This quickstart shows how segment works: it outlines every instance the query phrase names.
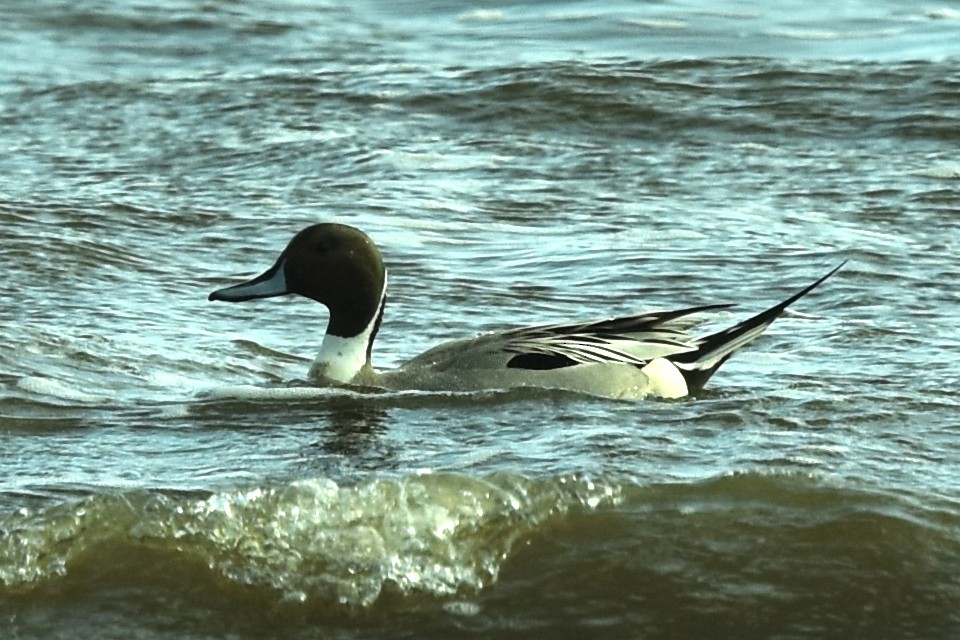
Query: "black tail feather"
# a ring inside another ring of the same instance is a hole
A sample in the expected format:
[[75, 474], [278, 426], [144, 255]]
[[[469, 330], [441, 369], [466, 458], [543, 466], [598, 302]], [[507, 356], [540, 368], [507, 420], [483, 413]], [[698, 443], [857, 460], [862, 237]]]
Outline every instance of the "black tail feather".
[[677, 367], [683, 377], [688, 390], [688, 394], [693, 394], [703, 389], [708, 381], [714, 374], [730, 357], [731, 353], [723, 357], [715, 364], [707, 368], [700, 369], [688, 368], [677, 362]]
[[845, 265], [844, 261], [824, 276], [794, 295], [773, 307], [731, 327], [696, 340], [697, 350], [669, 357], [684, 377], [689, 393], [701, 390], [708, 380], [733, 353], [758, 337], [793, 303], [812, 291]]

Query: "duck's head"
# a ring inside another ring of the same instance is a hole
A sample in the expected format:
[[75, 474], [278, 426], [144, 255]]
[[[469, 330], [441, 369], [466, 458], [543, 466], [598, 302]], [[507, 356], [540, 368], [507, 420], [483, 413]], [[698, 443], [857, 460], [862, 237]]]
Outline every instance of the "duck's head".
[[295, 235], [270, 269], [252, 280], [217, 290], [209, 295], [208, 300], [235, 302], [293, 294], [298, 294], [322, 303], [328, 308], [330, 316], [326, 334], [344, 338], [352, 338], [366, 334], [368, 345], [372, 342], [382, 310], [386, 280], [386, 273], [380, 253], [371, 239], [361, 231], [351, 226], [333, 223], [322, 223], [307, 227]]

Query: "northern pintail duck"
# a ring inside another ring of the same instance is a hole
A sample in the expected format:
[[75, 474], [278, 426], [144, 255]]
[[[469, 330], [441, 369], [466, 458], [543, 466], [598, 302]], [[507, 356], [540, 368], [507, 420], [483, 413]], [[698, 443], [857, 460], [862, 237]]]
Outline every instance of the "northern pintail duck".
[[311, 225], [296, 234], [271, 268], [252, 280], [214, 291], [208, 300], [236, 302], [296, 293], [326, 305], [330, 317], [319, 353], [310, 371], [316, 379], [334, 383], [405, 389], [461, 391], [525, 386], [571, 390], [600, 396], [636, 399], [646, 397], [680, 398], [697, 392], [733, 353], [762, 334], [784, 310], [839, 270], [842, 264], [788, 299], [727, 329], [701, 336], [690, 335], [694, 314], [728, 308], [732, 304], [715, 304], [578, 323], [541, 325], [506, 330], [440, 344], [391, 371], [375, 372], [371, 364], [372, 346], [383, 316], [388, 275], [377, 247], [364, 232], [343, 224], [327, 223]]

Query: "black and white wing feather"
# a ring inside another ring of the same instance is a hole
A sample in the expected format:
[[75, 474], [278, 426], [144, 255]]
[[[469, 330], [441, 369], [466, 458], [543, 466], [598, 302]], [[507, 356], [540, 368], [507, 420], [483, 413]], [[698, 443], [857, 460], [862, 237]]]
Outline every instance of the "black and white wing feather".
[[723, 330], [700, 336], [691, 335], [690, 330], [698, 324], [697, 314], [731, 308], [733, 304], [715, 304], [580, 323], [544, 325], [500, 331], [438, 345], [403, 365], [407, 370], [428, 370], [434, 373], [447, 372], [455, 373], [485, 371], [533, 371], [556, 370], [588, 364], [626, 364], [642, 368], [659, 359], [670, 363], [686, 383], [685, 393], [693, 393], [701, 389], [718, 368], [738, 350], [759, 337], [788, 306], [812, 291], [842, 267], [842, 263], [827, 274], [779, 304]]
[[508, 368], [531, 369], [555, 369], [579, 364], [598, 363], [622, 363], [643, 367], [652, 360], [685, 353], [696, 350], [694, 339], [686, 330], [698, 323], [689, 317], [694, 314], [734, 306], [727, 304], [715, 304], [665, 312], [656, 312], [584, 323], [550, 325], [517, 329], [503, 333], [502, 350], [512, 355], [507, 364]]
[[689, 390], [699, 389], [732, 354], [761, 335], [791, 304], [812, 291], [846, 264], [842, 263], [827, 274], [784, 301], [727, 329], [699, 337], [691, 336], [687, 330], [695, 324], [690, 315], [734, 306], [729, 304], [716, 304], [665, 312], [658, 312], [581, 324], [555, 325], [514, 330], [503, 334], [506, 339], [502, 350], [513, 355], [506, 365], [511, 368], [532, 369], [553, 369], [588, 363], [625, 363], [643, 367], [652, 360], [662, 358], [671, 361], [685, 378]]

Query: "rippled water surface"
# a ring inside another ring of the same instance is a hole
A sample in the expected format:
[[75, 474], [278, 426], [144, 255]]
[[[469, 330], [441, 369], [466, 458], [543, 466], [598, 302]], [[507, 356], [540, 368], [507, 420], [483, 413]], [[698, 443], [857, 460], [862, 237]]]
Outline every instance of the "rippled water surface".
[[[0, 7], [0, 265], [2, 273], [0, 376], [0, 638], [614, 637], [659, 638], [954, 638], [960, 636], [960, 265], [960, 11], [948, 4], [845, 2], [813, 9], [803, 3], [541, 3], [133, 2], [13, 3]], [[441, 341], [515, 325], [590, 318], [716, 302], [737, 302], [712, 325], [729, 325], [792, 294], [847, 258], [847, 266], [730, 362], [695, 399], [630, 403], [544, 390], [467, 393], [370, 393], [313, 387], [306, 378], [328, 316], [316, 302], [288, 298], [229, 305], [207, 303], [209, 291], [269, 267], [292, 234], [309, 223], [334, 220], [360, 226], [379, 244], [390, 270], [389, 303], [373, 356], [376, 367], [393, 367]]]

